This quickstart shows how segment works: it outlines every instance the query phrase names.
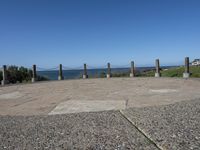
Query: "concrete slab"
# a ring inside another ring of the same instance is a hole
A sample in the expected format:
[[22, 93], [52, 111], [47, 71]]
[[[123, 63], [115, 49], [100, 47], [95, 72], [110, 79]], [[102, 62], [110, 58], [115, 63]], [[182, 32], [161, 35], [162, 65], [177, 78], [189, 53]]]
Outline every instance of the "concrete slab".
[[72, 113], [85, 112], [94, 112], [98, 111], [113, 110], [125, 109], [126, 105], [126, 101], [124, 99], [123, 101], [105, 100], [101, 101], [103, 100], [68, 100], [70, 101], [66, 101], [59, 104], [49, 113], [49, 115], [62, 114]]
[[0, 87], [0, 115], [46, 115], [50, 112], [58, 105], [62, 102], [70, 100], [78, 100], [82, 101], [95, 100], [100, 100], [104, 101], [109, 100], [113, 100], [117, 101], [128, 100], [127, 107], [143, 107], [150, 106], [171, 104], [176, 102], [200, 98], [200, 94], [199, 90], [200, 84], [200, 80], [196, 79], [190, 78], [186, 80], [181, 78], [141, 78], [137, 77], [135, 78], [113, 78], [107, 79], [69, 80], [56, 81], [31, 84], [27, 84], [11, 86]]
[[14, 92], [7, 93], [5, 94], [1, 94], [0, 96], [0, 100], [3, 99], [14, 99], [19, 98], [23, 96], [20, 92], [16, 91]]
[[149, 92], [156, 93], [165, 93], [178, 92], [178, 90], [174, 89], [150, 89]]
[[187, 101], [168, 105], [164, 106], [159, 106], [140, 108], [132, 108], [122, 111], [125, 116], [136, 126], [159, 146], [163, 149], [170, 150], [188, 150], [192, 149], [199, 150], [200, 148], [200, 99], [195, 100]]

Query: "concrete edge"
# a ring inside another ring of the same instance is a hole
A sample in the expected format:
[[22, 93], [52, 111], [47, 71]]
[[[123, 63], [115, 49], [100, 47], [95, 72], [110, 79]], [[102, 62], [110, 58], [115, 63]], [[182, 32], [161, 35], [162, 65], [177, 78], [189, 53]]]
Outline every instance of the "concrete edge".
[[[3, 85], [5, 86], [0, 85], [0, 88], [8, 87], [13, 86], [19, 86], [35, 84], [39, 84], [43, 83], [41, 84], [50, 83], [48, 82], [52, 83], [56, 82], [69, 81], [74, 81], [83, 80], [82, 78], [79, 78], [75, 79], [71, 79], [55, 80], [41, 81], [33, 82], [35, 83], [30, 82], [24, 83], [8, 84]], [[136, 77], [136, 75], [133, 79], [133, 77], [126, 76], [128, 77], [115, 77], [109, 78], [113, 80], [114, 79], [131, 79], [135, 80], [136, 79], [149, 78], [160, 79], [174, 79], [183, 80], [187, 80], [200, 81], [200, 78], [193, 77], [187, 78], [186, 79], [182, 77], [165, 77], [155, 78], [154, 76], [150, 77]], [[103, 78], [87, 78], [87, 80], [103, 79], [104, 79], [104, 80], [108, 78], [105, 77]]]

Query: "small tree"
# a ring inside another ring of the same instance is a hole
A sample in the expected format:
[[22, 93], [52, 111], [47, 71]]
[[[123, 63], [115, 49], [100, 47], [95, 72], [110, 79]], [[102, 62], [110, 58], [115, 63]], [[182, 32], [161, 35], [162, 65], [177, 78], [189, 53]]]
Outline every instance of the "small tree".
[[[13, 65], [11, 67], [10, 65], [7, 69], [7, 79], [9, 83], [15, 83], [20, 82], [18, 83], [27, 82], [31, 81], [32, 75], [32, 70], [29, 69], [21, 66], [22, 67], [20, 67]], [[41, 76], [37, 76], [38, 81], [44, 81], [48, 80], [48, 78]], [[0, 80], [2, 80], [2, 72], [0, 72]]]

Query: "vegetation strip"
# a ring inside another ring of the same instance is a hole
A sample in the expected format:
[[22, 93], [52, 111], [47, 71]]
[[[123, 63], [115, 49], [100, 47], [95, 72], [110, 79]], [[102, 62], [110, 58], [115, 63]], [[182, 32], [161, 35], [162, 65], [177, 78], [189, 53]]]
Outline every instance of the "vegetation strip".
[[122, 110], [119, 110], [120, 113], [123, 118], [125, 119], [135, 127], [146, 139], [147, 137], [147, 140], [151, 143], [157, 148], [160, 150], [163, 150], [162, 147], [159, 146], [149, 137], [140, 129], [139, 130], [139, 126], [138, 128], [134, 123], [135, 122], [130, 121], [132, 120], [127, 117], [126, 116], [123, 112]]

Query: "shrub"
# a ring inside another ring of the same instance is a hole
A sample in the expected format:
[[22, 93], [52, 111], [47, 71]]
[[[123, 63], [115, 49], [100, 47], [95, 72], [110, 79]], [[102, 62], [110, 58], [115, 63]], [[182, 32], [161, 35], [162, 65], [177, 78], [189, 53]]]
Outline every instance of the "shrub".
[[100, 74], [100, 78], [105, 78], [106, 77], [106, 73], [105, 72], [101, 72]]
[[[7, 79], [9, 83], [21, 83], [30, 82], [32, 77], [32, 70], [29, 69], [21, 66], [22, 67], [14, 66], [16, 65], [12, 65], [8, 67], [6, 72], [7, 74]], [[37, 76], [37, 80], [40, 81], [44, 81], [48, 80], [48, 78], [41, 76]], [[2, 79], [2, 70], [0, 73], [0, 82]]]

